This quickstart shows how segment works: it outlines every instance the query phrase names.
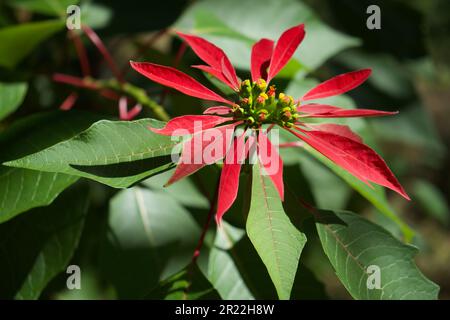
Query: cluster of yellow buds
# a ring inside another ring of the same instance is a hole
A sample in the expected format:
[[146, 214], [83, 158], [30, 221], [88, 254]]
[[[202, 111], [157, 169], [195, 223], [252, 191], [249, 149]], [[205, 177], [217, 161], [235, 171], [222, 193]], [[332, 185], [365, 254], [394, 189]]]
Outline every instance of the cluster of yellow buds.
[[268, 123], [278, 124], [285, 127], [292, 127], [295, 123], [298, 117], [297, 112], [297, 105], [292, 97], [283, 93], [279, 94], [277, 100], [275, 85], [268, 86], [267, 82], [263, 79], [259, 79], [253, 83], [248, 79], [241, 82], [239, 93], [239, 101], [233, 109], [234, 117], [237, 119], [244, 120], [249, 127], [258, 128], [263, 124]]

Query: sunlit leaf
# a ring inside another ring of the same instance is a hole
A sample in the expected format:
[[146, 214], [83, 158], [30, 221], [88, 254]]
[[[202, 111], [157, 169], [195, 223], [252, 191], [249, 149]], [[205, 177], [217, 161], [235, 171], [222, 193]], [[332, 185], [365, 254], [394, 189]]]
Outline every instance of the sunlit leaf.
[[277, 192], [268, 176], [263, 175], [258, 164], [254, 164], [253, 168], [252, 191], [251, 203], [246, 225], [247, 233], [262, 260], [265, 264], [275, 286], [280, 299], [289, 299], [294, 281], [301, 252], [306, 242], [306, 236], [298, 230], [291, 222], [289, 218], [284, 211], [282, 204]]
[[170, 155], [177, 142], [171, 140], [171, 136], [162, 136], [152, 132], [149, 127], [162, 127], [164, 123], [151, 119], [143, 119], [130, 122], [126, 122], [102, 120], [94, 124], [88, 129], [69, 140], [54, 145], [44, 150], [17, 160], [8, 162], [8, 165], [18, 167], [49, 172], [55, 172], [68, 174], [76, 176], [89, 178], [108, 185], [119, 188], [126, 187], [155, 174], [167, 170], [173, 166]]
[[[86, 128], [99, 118], [86, 112], [56, 112], [44, 113], [24, 118], [17, 122], [7, 129], [0, 133], [0, 163], [22, 157], [44, 149], [62, 141], [69, 139]], [[46, 172], [20, 168], [16, 168], [0, 165], [0, 223], [12, 218], [16, 215], [32, 208], [50, 204], [63, 190], [76, 181], [78, 177], [61, 173]]]
[[360, 216], [350, 212], [316, 211], [315, 215], [317, 228], [323, 248], [335, 270], [337, 275], [350, 294], [356, 299], [372, 299], [376, 300], [389, 299], [405, 300], [410, 299], [437, 299], [439, 287], [424, 276], [414, 263], [414, 257], [417, 252], [416, 248], [402, 243], [385, 230]]

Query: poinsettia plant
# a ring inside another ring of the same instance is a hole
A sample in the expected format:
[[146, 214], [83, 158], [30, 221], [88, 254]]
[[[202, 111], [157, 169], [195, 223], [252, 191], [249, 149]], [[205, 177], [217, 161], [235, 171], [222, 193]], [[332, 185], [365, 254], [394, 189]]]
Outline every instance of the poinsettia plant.
[[[191, 5], [173, 25], [143, 38], [124, 39], [125, 46], [104, 42], [95, 27], [84, 21], [78, 30], [68, 30], [66, 50], [58, 53], [45, 81], [38, 77], [33, 86], [22, 83], [0, 84], [0, 156], [0, 297], [22, 299], [84, 297], [171, 299], [328, 299], [328, 281], [355, 299], [436, 299], [439, 288], [420, 271], [414, 260], [418, 239], [415, 232], [397, 211], [410, 205], [410, 197], [392, 171], [403, 173], [395, 166], [388, 168], [365, 118], [393, 116], [399, 113], [387, 108], [373, 109], [357, 108], [347, 94], [369, 89], [366, 85], [357, 90], [370, 76], [373, 70], [356, 67], [345, 73], [325, 71], [314, 73], [328, 59], [357, 41], [327, 27], [300, 1], [281, 0], [278, 8], [268, 1], [208, 0]], [[15, 69], [40, 41], [35, 34], [50, 36], [63, 28], [60, 20], [33, 22], [0, 30], [0, 42], [26, 36], [31, 47], [15, 57], [0, 45], [0, 65]], [[43, 110], [15, 121], [10, 115], [23, 103], [27, 104], [50, 97], [56, 110]], [[274, 25], [262, 18], [268, 6], [286, 19]], [[27, 7], [22, 8], [45, 15], [55, 9], [47, 6]], [[66, 53], [78, 65], [66, 67], [58, 58]], [[58, 95], [45, 94], [45, 88], [54, 86]], [[195, 61], [189, 76], [186, 72], [188, 61]], [[249, 24], [239, 30], [234, 26], [245, 20]], [[79, 296], [68, 287], [81, 287]], [[365, 67], [379, 68], [368, 59]], [[228, 21], [216, 14], [228, 13]], [[75, 272], [70, 281], [63, 276]]]
[[[277, 191], [280, 199], [284, 201], [283, 163], [276, 148], [270, 141], [266, 132], [280, 128], [286, 130], [365, 183], [373, 182], [392, 189], [407, 199], [410, 199], [383, 159], [373, 150], [362, 142], [362, 138], [352, 131], [348, 126], [336, 124], [312, 124], [307, 121], [313, 118], [367, 117], [393, 115], [397, 113], [365, 109], [348, 110], [329, 105], [304, 102], [342, 94], [355, 88], [361, 84], [369, 77], [371, 70], [365, 69], [339, 75], [318, 85], [297, 99], [282, 92], [277, 94], [276, 86], [270, 84], [274, 77], [289, 61], [305, 36], [305, 25], [301, 24], [284, 31], [278, 40], [262, 39], [253, 45], [251, 55], [251, 79], [240, 79], [226, 54], [220, 48], [200, 37], [179, 32], [177, 33], [207, 65], [197, 65], [193, 67], [209, 73], [233, 90], [234, 94], [230, 97], [222, 97], [186, 74], [171, 67], [145, 62], [131, 62], [131, 66], [137, 71], [155, 82], [175, 89], [185, 94], [202, 99], [225, 104], [227, 106], [215, 106], [207, 108], [202, 115], [188, 115], [176, 117], [159, 129], [149, 128], [154, 132], [166, 136], [193, 135], [183, 145], [180, 158], [175, 169], [166, 186], [194, 173], [207, 165], [224, 159], [218, 190], [216, 220], [219, 225], [222, 217], [232, 205], [238, 194], [241, 165], [250, 154], [252, 146], [261, 169], [260, 174], [267, 174]], [[200, 136], [209, 134], [213, 129], [218, 135], [211, 141]], [[206, 160], [204, 153], [207, 148], [212, 148], [217, 151]], [[296, 144], [285, 144], [289, 147]]]
[[[212, 161], [222, 160], [229, 153], [238, 157], [228, 157], [224, 164], [220, 181], [216, 219], [219, 223], [223, 215], [232, 205], [237, 195], [239, 183], [240, 163], [246, 155], [245, 146], [245, 131], [253, 131], [249, 134], [256, 138], [258, 157], [263, 168], [270, 166], [276, 161], [277, 169], [269, 175], [282, 200], [284, 200], [283, 168], [281, 159], [263, 129], [263, 125], [269, 125], [269, 130], [275, 126], [285, 129], [321, 153], [365, 183], [374, 182], [394, 190], [409, 200], [408, 196], [382, 158], [368, 146], [362, 143], [362, 139], [347, 126], [334, 124], [308, 124], [309, 118], [371, 117], [391, 115], [397, 113], [365, 109], [347, 110], [334, 106], [303, 102], [342, 94], [357, 87], [369, 77], [371, 70], [366, 69], [339, 75], [318, 85], [296, 100], [282, 92], [277, 94], [275, 85], [269, 83], [288, 62], [305, 36], [304, 23], [284, 31], [276, 43], [268, 39], [261, 39], [252, 46], [251, 74], [252, 80], [240, 80], [228, 57], [222, 50], [206, 40], [197, 36], [178, 33], [180, 37], [188, 43], [201, 60], [208, 64], [193, 67], [206, 71], [231, 88], [237, 94], [232, 98], [224, 98], [204, 86], [189, 76], [173, 68], [149, 63], [130, 62], [133, 68], [152, 80], [198, 98], [224, 103], [229, 106], [217, 106], [206, 109], [203, 116], [181, 116], [170, 120], [164, 128], [152, 130], [159, 134], [173, 136], [180, 128], [186, 130], [184, 134], [203, 134], [205, 130], [218, 127], [222, 135], [213, 141], [203, 141], [201, 148], [194, 149], [195, 144], [188, 140], [183, 147], [182, 156], [173, 175], [168, 182], [169, 185], [207, 165], [206, 161], [195, 163], [196, 152], [203, 152], [210, 144], [225, 152], [217, 152]], [[233, 130], [242, 126], [244, 131], [231, 145], [226, 137], [226, 131], [233, 135]], [[258, 152], [263, 144], [266, 152]]]

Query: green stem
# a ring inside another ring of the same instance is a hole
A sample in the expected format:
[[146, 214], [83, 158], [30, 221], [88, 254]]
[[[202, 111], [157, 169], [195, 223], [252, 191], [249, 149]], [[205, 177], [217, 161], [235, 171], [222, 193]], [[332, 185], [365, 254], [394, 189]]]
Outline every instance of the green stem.
[[117, 91], [122, 92], [129, 96], [133, 97], [138, 103], [151, 109], [151, 110], [159, 120], [167, 121], [170, 120], [169, 114], [165, 111], [163, 107], [148, 96], [146, 92], [142, 89], [127, 82], [122, 84], [120, 84], [117, 80], [113, 79], [112, 80], [104, 81], [99, 80], [95, 82], [101, 87], [112, 89]]

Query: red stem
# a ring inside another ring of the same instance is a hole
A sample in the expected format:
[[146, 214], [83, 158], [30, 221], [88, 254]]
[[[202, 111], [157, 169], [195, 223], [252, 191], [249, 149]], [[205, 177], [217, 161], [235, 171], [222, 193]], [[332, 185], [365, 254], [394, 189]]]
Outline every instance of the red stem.
[[72, 109], [75, 103], [78, 98], [78, 94], [76, 92], [72, 92], [63, 102], [60, 106], [60, 108], [58, 109], [66, 111]]
[[[174, 60], [173, 67], [176, 68], [179, 66], [181, 59], [186, 51], [187, 47], [186, 43], [184, 42], [183, 41], [178, 50]], [[169, 91], [166, 87], [162, 92], [160, 98], [160, 104], [162, 104], [163, 105]]]
[[199, 256], [204, 243], [204, 240], [210, 225], [216, 208], [216, 204], [218, 196], [219, 187], [219, 183], [218, 181], [217, 185], [213, 198], [210, 202], [210, 209], [208, 213], [207, 219], [203, 227], [201, 235], [197, 245], [193, 254], [191, 262], [193, 266], [195, 264]]
[[69, 75], [57, 73], [54, 73], [52, 79], [56, 82], [58, 82], [68, 84], [74, 86], [88, 89], [95, 90], [99, 89], [99, 88], [95, 83], [91, 83], [82, 78], [77, 77]]
[[103, 42], [100, 38], [95, 31], [88, 26], [86, 25], [82, 25], [82, 28], [86, 35], [97, 48], [103, 56], [112, 72], [116, 78], [120, 83], [124, 83], [124, 80], [117, 66], [109, 52]]
[[[163, 29], [158, 32], [152, 35], [148, 41], [142, 46], [134, 57], [133, 60], [139, 60], [148, 48], [149, 48], [162, 36], [167, 32], [167, 29]], [[122, 68], [121, 73], [122, 77], [125, 77], [129, 70], [131, 69], [128, 63]]]
[[113, 100], [117, 100], [121, 97], [117, 93], [112, 90], [108, 89], [102, 89], [96, 84], [82, 78], [77, 77], [65, 74], [55, 73], [52, 78], [56, 82], [68, 84], [73, 86], [91, 90], [100, 90], [100, 94], [106, 98]]
[[70, 30], [69, 31], [69, 35], [74, 44], [76, 51], [80, 64], [82, 71], [83, 76], [86, 77], [91, 75], [91, 70], [88, 58], [86, 49], [81, 39], [77, 33]]

